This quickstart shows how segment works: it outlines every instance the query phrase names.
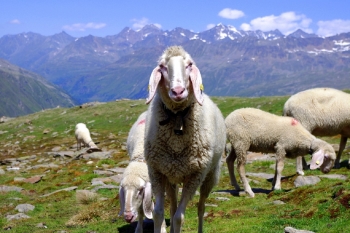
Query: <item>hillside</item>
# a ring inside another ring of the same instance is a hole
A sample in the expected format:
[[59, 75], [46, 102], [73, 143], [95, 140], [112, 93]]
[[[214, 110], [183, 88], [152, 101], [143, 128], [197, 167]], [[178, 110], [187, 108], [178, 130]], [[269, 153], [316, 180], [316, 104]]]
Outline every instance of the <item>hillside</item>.
[[109, 101], [122, 98], [145, 98], [147, 94], [148, 77], [157, 63], [157, 59], [166, 47], [172, 45], [182, 45], [193, 57], [202, 74], [204, 85], [208, 94], [218, 96], [260, 96], [289, 95], [302, 90], [315, 87], [332, 87], [340, 89], [350, 88], [350, 33], [344, 33], [329, 37], [321, 37], [298, 30], [290, 35], [284, 35], [278, 30], [265, 32], [259, 31], [242, 31], [230, 26], [220, 24], [208, 30], [196, 33], [186, 29], [180, 28], [164, 31], [153, 25], [148, 25], [137, 31], [127, 28], [114, 35], [103, 37], [98, 37], [91, 35], [79, 38], [74, 38], [63, 32], [47, 37], [32, 32], [0, 37], [0, 57], [12, 63], [39, 74], [51, 82], [59, 86], [80, 103], [95, 101]]
[[[129, 233], [134, 232], [135, 224], [126, 223], [122, 217], [118, 216], [120, 205], [118, 197], [118, 187], [123, 169], [127, 166], [129, 157], [126, 152], [126, 139], [131, 126], [137, 118], [147, 107], [144, 99], [116, 101], [91, 105], [85, 107], [55, 108], [12, 119], [0, 125], [0, 219], [0, 230], [21, 233], [68, 232], [72, 233], [93, 232], [114, 232]], [[343, 153], [340, 169], [332, 169], [329, 177], [323, 177], [319, 170], [305, 170], [305, 177], [321, 179], [317, 184], [295, 188], [294, 182], [297, 178], [294, 160], [286, 160], [283, 172], [282, 190], [271, 191], [271, 177], [274, 173], [274, 155], [269, 157], [258, 155], [249, 159], [246, 168], [252, 188], [256, 194], [255, 199], [235, 190], [230, 184], [228, 173], [224, 158], [220, 181], [207, 200], [204, 228], [205, 232], [239, 233], [254, 232], [266, 233], [277, 232], [284, 232], [285, 226], [320, 233], [330, 233], [349, 232], [350, 204], [350, 187], [349, 182], [350, 170], [346, 167], [349, 157], [350, 149], [348, 145]], [[244, 107], [255, 107], [278, 115], [282, 115], [282, 108], [289, 95], [257, 98], [212, 97], [225, 117], [233, 110]], [[90, 130], [93, 140], [103, 152], [86, 153], [87, 150], [77, 151], [74, 135], [74, 126], [80, 122], [84, 122]], [[197, 203], [200, 196], [196, 195], [189, 203], [185, 217], [184, 232], [191, 233], [197, 232]], [[144, 227], [145, 233], [153, 232], [153, 221], [145, 221]], [[333, 144], [339, 144], [340, 136], [321, 138]], [[19, 212], [21, 203], [33, 206], [33, 210]], [[166, 202], [165, 217], [169, 233], [169, 203]], [[14, 219], [21, 216], [27, 216], [30, 218]]]
[[75, 105], [71, 97], [66, 94], [57, 87], [51, 84], [46, 80], [38, 75], [14, 65], [0, 58], [0, 79], [1, 83], [0, 88], [0, 116], [14, 117], [24, 115], [59, 106], [64, 107], [70, 107]]

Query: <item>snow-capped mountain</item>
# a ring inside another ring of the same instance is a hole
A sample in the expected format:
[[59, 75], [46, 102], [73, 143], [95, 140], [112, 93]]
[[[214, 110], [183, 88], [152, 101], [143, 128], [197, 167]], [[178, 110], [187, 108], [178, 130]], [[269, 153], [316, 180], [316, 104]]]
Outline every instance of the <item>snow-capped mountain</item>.
[[80, 102], [95, 100], [107, 101], [118, 98], [146, 98], [149, 74], [156, 64], [158, 58], [167, 46], [176, 45], [181, 45], [189, 52], [200, 68], [206, 88], [206, 92], [210, 95], [229, 95], [246, 96], [279, 95], [291, 94], [296, 91], [315, 86], [329, 86], [341, 88], [350, 88], [349, 72], [350, 68], [350, 33], [344, 33], [330, 37], [321, 37], [298, 30], [288, 35], [284, 35], [278, 30], [265, 32], [261, 31], [243, 31], [228, 25], [219, 24], [210, 29], [202, 32], [196, 32], [178, 27], [171, 30], [163, 30], [153, 25], [148, 25], [139, 30], [134, 30], [127, 27], [117, 34], [104, 37], [98, 37], [91, 35], [79, 38], [74, 38], [63, 32], [48, 37], [32, 32], [0, 37], [0, 57], [26, 69], [36, 72], [63, 89]]

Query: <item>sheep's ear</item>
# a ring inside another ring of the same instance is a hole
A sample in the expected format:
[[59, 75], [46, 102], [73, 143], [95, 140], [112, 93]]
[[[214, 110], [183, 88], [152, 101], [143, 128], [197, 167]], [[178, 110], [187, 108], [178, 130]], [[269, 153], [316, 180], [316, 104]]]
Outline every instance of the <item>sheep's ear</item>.
[[323, 150], [319, 150], [312, 155], [312, 159], [310, 165], [310, 169], [313, 170], [318, 168], [322, 165], [324, 160], [325, 154]]
[[146, 104], [149, 104], [153, 98], [156, 92], [158, 84], [161, 79], [162, 73], [161, 75], [161, 70], [159, 66], [157, 66], [152, 72], [149, 80], [149, 84], [148, 88], [149, 94], [148, 98], [146, 100]]
[[124, 214], [125, 204], [125, 198], [124, 189], [121, 185], [119, 189], [119, 193], [120, 209], [121, 207], [119, 214], [119, 216], [122, 216]]
[[203, 103], [204, 98], [203, 93], [204, 87], [202, 83], [202, 78], [199, 69], [194, 65], [192, 65], [192, 68], [190, 74], [190, 79], [192, 83], [194, 94], [197, 101], [201, 106]]
[[151, 184], [150, 182], [146, 182], [145, 191], [144, 189], [143, 206], [143, 210], [145, 215], [148, 219], [152, 219], [153, 217], [153, 216], [152, 212], [154, 208], [154, 204], [152, 200], [152, 191]]

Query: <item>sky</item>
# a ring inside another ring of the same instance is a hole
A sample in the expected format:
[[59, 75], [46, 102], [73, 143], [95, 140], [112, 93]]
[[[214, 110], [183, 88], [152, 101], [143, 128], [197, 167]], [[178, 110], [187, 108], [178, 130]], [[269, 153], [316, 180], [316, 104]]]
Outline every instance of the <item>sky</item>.
[[126, 27], [138, 30], [149, 24], [153, 24], [164, 30], [172, 30], [179, 27], [196, 32], [202, 32], [220, 23], [233, 26], [240, 30], [258, 30], [267, 31], [279, 29], [285, 36], [299, 29], [322, 36], [329, 36], [345, 32], [350, 32], [350, 1], [346, 0], [211, 0], [128, 0], [124, 1], [118, 0], [0, 0], [1, 11], [0, 16], [0, 36], [31, 32], [38, 33], [45, 36], [53, 35], [64, 31], [73, 37], [80, 37], [91, 35], [102, 37], [117, 34]]

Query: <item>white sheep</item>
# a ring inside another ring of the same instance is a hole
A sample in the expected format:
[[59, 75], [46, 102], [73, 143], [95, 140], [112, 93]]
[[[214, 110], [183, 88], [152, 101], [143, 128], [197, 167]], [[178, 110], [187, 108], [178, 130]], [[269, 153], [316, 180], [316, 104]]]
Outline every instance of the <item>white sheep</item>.
[[276, 153], [276, 165], [274, 178], [272, 184], [273, 189], [277, 190], [281, 188], [281, 175], [284, 165], [284, 158], [294, 158], [311, 153], [313, 157], [309, 168], [314, 169], [319, 168], [324, 173], [328, 173], [332, 168], [336, 156], [333, 147], [324, 141], [316, 138], [301, 125], [298, 121], [291, 117], [279, 116], [258, 109], [250, 108], [244, 108], [233, 111], [226, 117], [225, 122], [227, 129], [227, 136], [232, 146], [231, 151], [226, 160], [229, 172], [231, 183], [238, 191], [239, 187], [234, 174], [233, 162], [237, 159], [237, 169], [244, 186], [244, 190], [253, 198], [254, 194], [247, 180], [244, 166], [246, 162], [247, 151], [270, 153]]
[[[143, 233], [143, 220], [145, 215], [149, 220], [153, 218], [152, 212], [154, 208], [154, 204], [152, 200], [152, 190], [149, 178], [147, 165], [144, 158], [144, 142], [145, 124], [147, 112], [143, 112], [138, 118], [131, 128], [128, 135], [127, 142], [127, 149], [131, 161], [124, 171], [120, 185], [119, 194], [121, 209], [119, 215], [124, 215], [124, 220], [130, 223], [134, 221], [138, 218], [137, 226], [135, 232], [138, 233]], [[166, 232], [165, 228], [166, 226], [164, 221], [162, 231]]]
[[[339, 134], [341, 135], [339, 150], [335, 162], [335, 168], [340, 168], [340, 159], [348, 138], [350, 135], [350, 95], [342, 91], [330, 88], [315, 88], [300, 92], [290, 97], [286, 102], [284, 106], [283, 113], [286, 116], [290, 116], [296, 119], [311, 133], [316, 136], [333, 136]], [[303, 174], [302, 157], [297, 157], [297, 171], [299, 174]], [[350, 159], [349, 161], [349, 167], [350, 165]]]
[[[152, 72], [149, 82], [149, 96], [145, 102], [150, 104], [147, 115], [145, 138], [145, 157], [148, 165], [151, 182], [156, 202], [153, 214], [154, 220], [154, 232], [158, 233], [164, 218], [164, 196], [165, 190], [170, 200], [170, 212], [171, 232], [180, 232], [183, 224], [186, 207], [194, 195], [198, 187], [200, 187], [200, 196], [198, 206], [198, 232], [203, 232], [203, 218], [205, 207], [205, 201], [212, 189], [218, 183], [220, 172], [220, 161], [224, 152], [226, 137], [224, 118], [218, 108], [203, 91], [202, 78], [199, 70], [195, 65], [191, 57], [181, 46], [168, 47], [159, 60], [159, 64]], [[177, 196], [178, 184], [184, 184], [180, 200], [177, 206]]]
[[77, 141], [77, 150], [79, 150], [81, 149], [81, 145], [86, 146], [87, 146], [91, 149], [98, 149], [98, 148], [92, 140], [90, 135], [90, 131], [89, 130], [84, 123], [78, 123], [75, 128], [75, 137]]

